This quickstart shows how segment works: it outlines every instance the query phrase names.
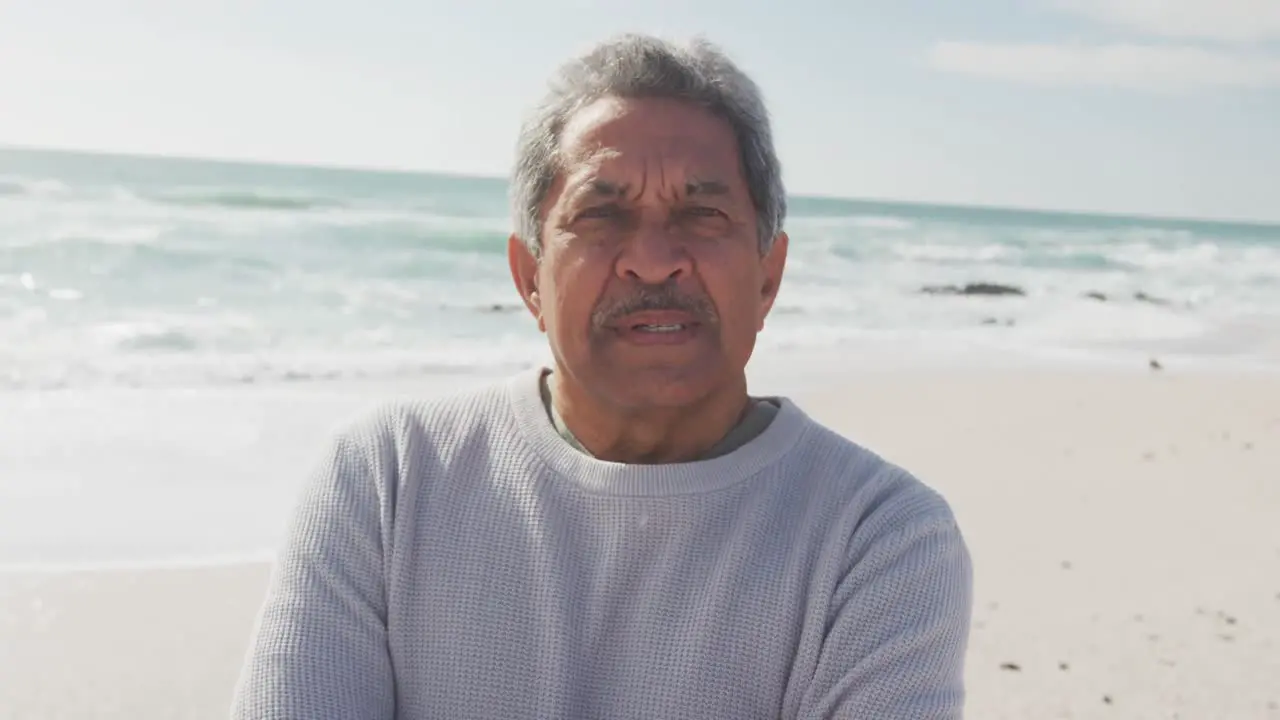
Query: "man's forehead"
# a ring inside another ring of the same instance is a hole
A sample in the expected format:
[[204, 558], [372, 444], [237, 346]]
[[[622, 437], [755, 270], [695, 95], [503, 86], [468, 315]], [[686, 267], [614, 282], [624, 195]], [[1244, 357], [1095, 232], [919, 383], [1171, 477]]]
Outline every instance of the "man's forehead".
[[657, 148], [628, 152], [606, 147], [597, 147], [594, 152], [580, 153], [576, 159], [567, 158], [563, 167], [566, 191], [573, 197], [589, 196], [624, 197], [636, 194], [646, 188], [678, 193], [687, 196], [733, 195], [735, 185], [745, 182], [736, 171], [736, 167], [694, 153], [664, 152]]
[[642, 131], [627, 135], [615, 133], [613, 137], [603, 138], [589, 133], [573, 138], [565, 138], [560, 154], [563, 166], [570, 172], [589, 171], [600, 174], [635, 172], [638, 165], [654, 165], [659, 163], [669, 171], [682, 170], [697, 174], [723, 168], [728, 169], [736, 165], [737, 157], [731, 148], [720, 148], [708, 143], [702, 138], [672, 134], [663, 136]]

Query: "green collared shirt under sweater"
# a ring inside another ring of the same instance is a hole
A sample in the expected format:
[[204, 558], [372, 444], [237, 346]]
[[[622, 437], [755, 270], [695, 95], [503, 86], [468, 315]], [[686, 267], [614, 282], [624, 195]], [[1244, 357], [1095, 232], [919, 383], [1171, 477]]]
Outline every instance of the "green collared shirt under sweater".
[[[752, 398], [750, 407], [742, 419], [730, 429], [726, 435], [700, 456], [697, 460], [708, 460], [728, 453], [745, 444], [765, 430], [778, 411], [778, 402], [771, 398]], [[549, 418], [559, 433], [568, 443], [581, 452], [590, 454], [568, 427], [553, 403], [548, 382], [549, 372], [542, 375], [540, 381], [541, 398]]]

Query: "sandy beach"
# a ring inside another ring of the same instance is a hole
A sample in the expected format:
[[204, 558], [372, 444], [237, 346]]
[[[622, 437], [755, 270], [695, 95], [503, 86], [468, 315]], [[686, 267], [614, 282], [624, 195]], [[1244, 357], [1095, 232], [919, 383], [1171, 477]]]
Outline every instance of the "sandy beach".
[[[968, 718], [1280, 718], [1280, 374], [1040, 369], [1006, 370], [872, 370], [791, 393], [812, 415], [918, 474], [949, 497], [964, 527], [976, 564], [976, 604], [970, 656]], [[224, 718], [269, 568], [259, 563], [188, 568], [0, 573], [0, 717], [10, 720], [73, 718]], [[339, 413], [317, 419], [307, 432], [316, 434], [343, 417]], [[282, 456], [273, 467], [289, 468], [289, 458]]]

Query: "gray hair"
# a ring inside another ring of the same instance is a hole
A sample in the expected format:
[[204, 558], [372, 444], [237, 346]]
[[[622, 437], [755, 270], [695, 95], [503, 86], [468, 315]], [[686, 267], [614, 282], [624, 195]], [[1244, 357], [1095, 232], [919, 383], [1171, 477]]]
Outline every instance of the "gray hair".
[[756, 208], [759, 249], [762, 255], [772, 247], [775, 237], [781, 232], [786, 212], [786, 199], [779, 161], [774, 149], [768, 113], [757, 85], [714, 45], [699, 37], [683, 46], [646, 35], [626, 34], [604, 42], [560, 67], [543, 99], [526, 118], [521, 128], [510, 190], [516, 233], [536, 256], [541, 256], [541, 208], [559, 170], [560, 133], [574, 113], [603, 97], [676, 99], [700, 106], [728, 123], [735, 134], [751, 200]]

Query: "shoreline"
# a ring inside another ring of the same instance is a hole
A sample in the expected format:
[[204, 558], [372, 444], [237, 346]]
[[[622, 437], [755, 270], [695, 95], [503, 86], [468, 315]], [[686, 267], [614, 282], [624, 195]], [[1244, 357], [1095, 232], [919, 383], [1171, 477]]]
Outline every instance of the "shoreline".
[[[826, 380], [839, 379], [847, 372], [872, 373], [901, 370], [936, 373], [998, 370], [1003, 372], [1074, 371], [1110, 372], [1147, 371], [1149, 362], [1156, 359], [1166, 370], [1197, 373], [1243, 373], [1280, 374], [1280, 335], [1269, 341], [1266, 328], [1253, 328], [1251, 337], [1257, 336], [1248, 351], [1230, 345], [1171, 338], [1146, 341], [1116, 339], [1076, 345], [1035, 344], [1014, 340], [1002, 340], [999, 334], [1009, 328], [993, 327], [990, 336], [981, 340], [936, 330], [911, 334], [844, 338], [829, 342], [797, 343], [763, 333], [748, 367], [748, 376], [776, 375], [795, 365]], [[214, 371], [213, 359], [205, 359], [182, 371], [163, 367], [153, 376], [123, 365], [115, 373], [78, 379], [19, 384], [15, 377], [0, 383], [0, 404], [7, 398], [26, 398], [83, 393], [171, 392], [180, 393], [260, 391], [273, 392], [324, 392], [347, 385], [377, 387], [397, 383], [415, 385], [468, 383], [507, 375], [538, 364], [549, 364], [553, 358], [543, 346], [534, 346], [494, 363], [412, 363], [412, 355], [385, 357], [370, 355], [363, 364], [347, 361], [331, 367], [322, 364], [305, 369], [294, 368], [280, 358], [267, 365], [230, 355], [221, 362], [239, 371]]]
[[[1280, 358], [1222, 357], [1159, 352], [1134, 352], [1124, 356], [1091, 355], [1089, 351], [1071, 351], [1070, 355], [1054, 350], [1033, 354], [1008, 353], [997, 357], [985, 353], [955, 354], [944, 357], [906, 352], [857, 352], [842, 346], [829, 348], [758, 348], [747, 369], [748, 383], [784, 381], [802, 386], [807, 381], [844, 384], [863, 375], [908, 374], [930, 377], [999, 375], [1004, 376], [1089, 375], [1126, 377], [1135, 375], [1242, 376], [1269, 378], [1280, 376]], [[494, 367], [484, 366], [383, 375], [314, 377], [252, 382], [177, 383], [170, 385], [128, 385], [103, 383], [80, 386], [0, 389], [0, 402], [7, 398], [68, 398], [75, 395], [110, 395], [121, 398], [161, 394], [172, 396], [267, 395], [295, 394], [300, 397], [345, 395], [357, 390], [370, 390], [381, 394], [394, 387], [405, 387], [412, 391], [448, 391], [500, 379], [551, 363], [549, 355]], [[1158, 359], [1163, 367], [1153, 372], [1147, 362]]]

